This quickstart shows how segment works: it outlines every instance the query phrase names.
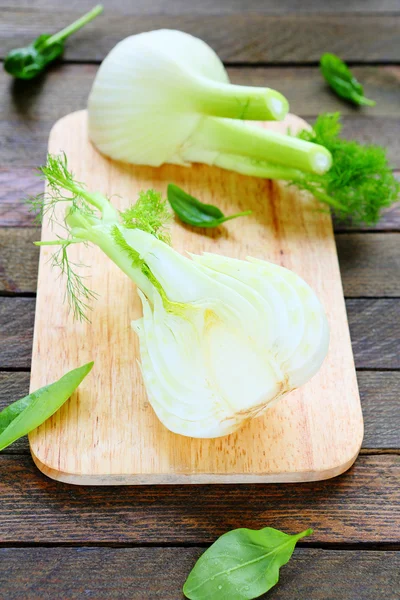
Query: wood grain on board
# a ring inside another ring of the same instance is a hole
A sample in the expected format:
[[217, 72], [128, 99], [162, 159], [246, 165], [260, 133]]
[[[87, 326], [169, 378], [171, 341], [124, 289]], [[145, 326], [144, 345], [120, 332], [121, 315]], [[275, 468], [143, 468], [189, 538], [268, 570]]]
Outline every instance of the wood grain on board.
[[0, 488], [1, 492], [0, 515], [0, 543], [11, 545], [16, 542], [30, 544], [158, 544], [208, 544], [227, 531], [239, 527], [259, 528], [267, 525], [293, 534], [312, 526], [314, 533], [312, 537], [303, 539], [304, 544], [398, 544], [398, 512], [400, 504], [400, 457], [395, 455], [360, 456], [351, 469], [339, 477], [326, 481], [290, 484], [172, 486], [73, 486], [52, 480], [39, 473], [28, 456], [2, 455], [0, 459]]
[[[200, 440], [172, 434], [159, 422], [147, 400], [137, 360], [139, 356], [137, 340], [130, 328], [130, 321], [141, 314], [140, 303], [132, 282], [95, 248], [81, 245], [71, 247], [71, 260], [77, 264], [91, 265], [87, 280], [89, 287], [101, 292], [91, 314], [91, 324], [74, 323], [63, 300], [64, 290], [56, 281], [49, 262], [53, 248], [41, 247], [32, 366], [31, 388], [35, 389], [49, 382], [49, 372], [56, 378], [70, 369], [91, 360], [95, 361], [93, 372], [60, 411], [30, 436], [33, 457], [38, 467], [51, 477], [72, 483], [101, 484], [136, 483], [188, 483], [315, 480], [335, 476], [348, 468], [355, 459], [362, 441], [362, 418], [342, 288], [330, 215], [315, 210], [313, 198], [301, 198], [296, 190], [270, 181], [242, 177], [237, 174], [203, 166], [188, 168], [169, 166], [155, 169], [119, 164], [101, 156], [88, 141], [85, 110], [58, 120], [50, 136], [49, 149], [54, 154], [62, 148], [77, 179], [115, 199], [118, 209], [130, 205], [141, 189], [153, 188], [163, 192], [171, 179], [204, 202], [218, 204], [225, 213], [256, 208], [256, 216], [235, 221], [223, 231], [212, 230], [208, 236], [174, 222], [171, 242], [178, 251], [212, 251], [234, 257], [258, 256], [293, 269], [313, 287], [324, 305], [331, 325], [330, 349], [322, 369], [310, 382], [271, 409], [264, 417], [250, 421], [235, 434], [214, 440]], [[284, 123], [274, 124], [274, 129], [305, 126], [297, 117], [289, 117]], [[57, 232], [44, 223], [41, 239], [53, 239]]]
[[[10, 600], [21, 598], [25, 600], [51, 600], [68, 597], [68, 600], [80, 600], [85, 597], [101, 600], [119, 600], [127, 598], [131, 600], [183, 600], [182, 586], [193, 565], [204, 550], [198, 547], [182, 548], [12, 548], [0, 550], [0, 577], [3, 595]], [[268, 593], [268, 600], [287, 600], [291, 598], [312, 598], [316, 600], [346, 600], [358, 598], [365, 600], [398, 600], [397, 590], [400, 586], [400, 552], [391, 551], [382, 552], [334, 551], [301, 548], [297, 547], [290, 562], [280, 570], [279, 584]]]

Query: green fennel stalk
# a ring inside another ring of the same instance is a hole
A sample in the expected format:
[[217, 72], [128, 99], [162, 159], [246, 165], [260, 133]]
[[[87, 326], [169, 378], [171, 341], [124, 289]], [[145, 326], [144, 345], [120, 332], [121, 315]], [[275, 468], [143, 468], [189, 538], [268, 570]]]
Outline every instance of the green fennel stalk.
[[[318, 116], [311, 130], [304, 130], [294, 137], [288, 135], [284, 143], [278, 137], [275, 154], [267, 149], [273, 147], [273, 134], [270, 139], [272, 145], [263, 142], [266, 131], [261, 129], [262, 135], [258, 136], [257, 131], [248, 133], [248, 147], [243, 143], [243, 154], [235, 153], [236, 135], [240, 136], [247, 133], [241, 130], [241, 123], [229, 123], [230, 134], [222, 142], [218, 142], [223, 151], [216, 155], [213, 164], [225, 169], [234, 170], [246, 175], [264, 178], [284, 180], [302, 190], [310, 192], [322, 203], [328, 205], [340, 220], [350, 219], [355, 223], [375, 224], [379, 220], [382, 209], [391, 205], [398, 198], [400, 186], [389, 165], [385, 149], [376, 145], [362, 145], [355, 141], [345, 139], [341, 137], [340, 113], [329, 113]], [[320, 173], [312, 172], [312, 159], [321, 147], [325, 148], [332, 157], [332, 166], [328, 171]], [[298, 141], [310, 143], [309, 155], [305, 154], [303, 146], [298, 153], [296, 145]], [[297, 168], [288, 167], [284, 164], [289, 155], [291, 164], [297, 164]], [[216, 132], [222, 126], [218, 122], [215, 127]], [[279, 164], [281, 155], [284, 160]]]
[[[138, 253], [124, 243], [124, 238], [118, 235], [118, 231], [140, 230], [151, 234], [158, 239], [165, 242], [169, 242], [169, 235], [165, 228], [171, 216], [159, 194], [152, 190], [140, 193], [138, 201], [124, 212], [117, 211], [105, 196], [97, 192], [88, 192], [83, 184], [75, 179], [68, 167], [66, 155], [55, 156], [48, 155], [47, 164], [39, 169], [40, 177], [48, 183], [49, 192], [27, 199], [33, 210], [38, 211], [38, 219], [42, 220], [45, 215], [51, 222], [61, 224], [66, 231], [66, 238], [42, 242], [35, 242], [36, 245], [60, 246], [52, 255], [52, 264], [60, 269], [67, 282], [67, 298], [74, 317], [82, 321], [88, 320], [89, 302], [98, 295], [88, 289], [78, 271], [79, 266], [71, 262], [68, 257], [68, 247], [75, 243], [90, 242], [96, 245], [130, 278], [139, 286], [148, 297], [152, 296], [153, 285], [164, 296], [161, 285], [152, 277], [147, 266]], [[55, 208], [60, 202], [66, 205], [65, 217], [59, 222], [55, 215]]]
[[191, 98], [194, 106], [200, 114], [217, 117], [244, 120], [280, 120], [286, 115], [289, 109], [289, 104], [285, 97], [277, 91], [273, 89], [223, 83], [202, 77], [198, 77], [193, 88]]
[[203, 162], [205, 153], [214, 151], [218, 153], [214, 162], [216, 164], [224, 159], [224, 157], [236, 155], [239, 161], [243, 158], [247, 160], [260, 160], [266, 163], [270, 162], [276, 166], [283, 166], [309, 172], [324, 173], [331, 167], [332, 159], [328, 150], [320, 145], [297, 138], [272, 131], [241, 121], [208, 117], [202, 122], [199, 128], [191, 137], [187, 148], [183, 153], [183, 157], [187, 160], [195, 162]]

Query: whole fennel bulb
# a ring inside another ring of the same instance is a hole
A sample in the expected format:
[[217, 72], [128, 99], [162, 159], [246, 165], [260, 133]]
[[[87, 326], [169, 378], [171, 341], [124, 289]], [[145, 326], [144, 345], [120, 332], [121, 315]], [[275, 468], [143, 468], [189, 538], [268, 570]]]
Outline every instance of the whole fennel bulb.
[[73, 179], [63, 158], [49, 156], [48, 165], [40, 170], [51, 185], [49, 195], [42, 198], [42, 211], [51, 215], [56, 204], [62, 200], [68, 206], [63, 224], [69, 233], [67, 238], [47, 243], [60, 246], [58, 262], [68, 278], [70, 299], [76, 313], [81, 316], [91, 293], [77, 278], [72, 281], [68, 265], [67, 248], [72, 243], [93, 242], [137, 284], [143, 307], [143, 317], [132, 324], [139, 337], [142, 373], [149, 400], [159, 419], [171, 431], [186, 436], [208, 438], [223, 436], [235, 431], [249, 419], [261, 415], [280, 398], [306, 382], [318, 371], [327, 353], [329, 334], [325, 313], [316, 295], [301, 278], [289, 270], [262, 260], [250, 258], [246, 261], [210, 254], [183, 256], [168, 245], [164, 226], [168, 216], [166, 205], [155, 191], [142, 192], [136, 204], [120, 213], [113, 208], [108, 199], [98, 193], [89, 192]]
[[288, 112], [288, 102], [279, 92], [266, 88], [232, 85], [222, 63], [214, 51], [203, 41], [183, 32], [171, 30], [157, 30], [131, 36], [118, 43], [104, 60], [97, 73], [88, 101], [89, 135], [98, 150], [114, 159], [141, 165], [159, 166], [165, 163], [189, 165], [193, 162], [200, 162], [245, 173], [268, 177], [294, 178], [295, 172], [287, 172], [283, 167], [318, 173], [326, 172], [331, 164], [331, 155], [324, 147], [286, 135], [264, 130], [245, 121], [248, 120], [282, 120]]

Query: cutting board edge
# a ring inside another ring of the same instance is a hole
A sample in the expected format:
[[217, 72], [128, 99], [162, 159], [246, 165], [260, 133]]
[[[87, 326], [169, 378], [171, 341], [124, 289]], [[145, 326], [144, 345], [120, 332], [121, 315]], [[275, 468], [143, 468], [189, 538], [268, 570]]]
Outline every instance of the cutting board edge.
[[65, 122], [75, 119], [77, 115], [87, 113], [87, 109], [81, 109], [74, 111], [67, 114], [55, 121], [50, 130], [48, 139], [47, 150], [48, 152], [51, 145], [52, 138], [54, 137], [55, 133], [60, 126]]
[[77, 485], [111, 486], [120, 485], [178, 485], [183, 484], [196, 485], [219, 484], [234, 484], [303, 483], [330, 479], [345, 473], [353, 465], [359, 454], [362, 440], [362, 435], [361, 440], [355, 453], [346, 461], [338, 465], [319, 470], [260, 474], [231, 473], [226, 475], [222, 474], [203, 473], [197, 474], [170, 473], [148, 474], [98, 474], [70, 473], [61, 471], [48, 466], [35, 455], [31, 445], [30, 449], [33, 461], [39, 470], [49, 478], [62, 483]]

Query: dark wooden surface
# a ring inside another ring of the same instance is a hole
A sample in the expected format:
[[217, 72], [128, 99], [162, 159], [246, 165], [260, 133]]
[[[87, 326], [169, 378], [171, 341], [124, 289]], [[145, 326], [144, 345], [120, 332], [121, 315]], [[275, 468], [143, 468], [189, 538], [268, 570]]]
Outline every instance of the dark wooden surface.
[[[207, 545], [226, 530], [242, 526], [258, 528], [269, 525], [293, 533], [312, 526], [315, 535], [302, 541], [291, 562], [281, 570], [281, 582], [266, 597], [285, 600], [394, 600], [399, 597], [400, 547], [399, 489], [400, 459], [400, 206], [396, 205], [387, 210], [379, 224], [371, 230], [335, 222], [336, 238], [365, 422], [365, 434], [360, 457], [350, 472], [330, 481], [296, 485], [203, 486], [98, 488], [60, 485], [41, 475], [32, 464], [26, 439], [20, 440], [0, 455], [0, 598], [31, 600], [93, 598], [97, 600], [144, 599], [180, 600], [182, 584], [196, 559]], [[290, 100], [292, 111], [310, 120], [323, 111], [342, 111], [345, 134], [362, 142], [386, 145], [393, 167], [400, 170], [400, 5], [398, 0], [339, 0], [329, 3], [316, 0], [202, 0], [156, 0], [148, 2], [105, 1], [105, 14], [69, 41], [63, 61], [52, 67], [46, 75], [33, 82], [14, 82], [0, 71], [0, 408], [28, 393], [37, 272], [38, 252], [31, 242], [40, 234], [22, 198], [42, 190], [33, 168], [45, 160], [47, 138], [52, 124], [64, 114], [84, 107], [99, 62], [119, 39], [134, 32], [161, 27], [175, 27], [197, 34], [213, 45], [228, 65], [232, 81], [250, 85], [268, 85], [281, 90]], [[93, 6], [92, 0], [0, 0], [0, 57], [40, 33], [54, 31]], [[378, 104], [373, 108], [358, 109], [340, 101], [327, 89], [316, 66], [321, 52], [333, 51], [355, 64], [354, 71]]]
[[[181, 589], [189, 570], [205, 548], [73, 548], [55, 549], [51, 548], [29, 549], [12, 548], [0, 550], [0, 580], [3, 596], [9, 600], [53, 600], [59, 597], [60, 589], [68, 590], [67, 600], [80, 600], [87, 597], [102, 600], [117, 598], [121, 600], [177, 600], [182, 598]], [[335, 551], [308, 549], [298, 549], [290, 563], [282, 570], [279, 584], [268, 595], [268, 600], [284, 600], [288, 598], [322, 600], [376, 600], [380, 598], [387, 600], [398, 600], [397, 590], [400, 586], [400, 557], [398, 552], [388, 551], [379, 552]]]
[[[362, 62], [375, 61], [389, 62], [398, 59], [400, 48], [399, 28], [400, 20], [399, 10], [378, 10], [372, 8], [354, 13], [349, 9], [350, 1], [344, 15], [335, 10], [333, 3], [321, 13], [319, 9], [320, 2], [308, 2], [309, 9], [296, 12], [295, 6], [300, 3], [274, 2], [270, 11], [268, 2], [236, 2], [234, 9], [228, 0], [224, 2], [180, 2], [158, 1], [155, 6], [136, 0], [129, 2], [118, 0], [104, 3], [111, 8], [106, 18], [98, 19], [86, 27], [85, 32], [77, 35], [73, 44], [68, 44], [64, 58], [81, 62], [101, 60], [122, 37], [152, 29], [165, 28], [182, 29], [207, 41], [227, 63], [303, 63], [316, 62], [326, 49], [344, 56], [349, 60]], [[44, 32], [58, 30], [61, 20], [68, 24], [82, 14], [82, 3], [42, 2], [23, 2], [24, 10], [19, 7], [17, 2], [2, 0], [4, 6], [0, 31], [0, 56], [4, 56], [15, 44], [16, 34], [23, 44], [30, 42], [32, 38]]]
[[239, 526], [257, 528], [268, 525], [291, 532], [304, 530], [309, 526], [314, 529], [314, 535], [302, 541], [302, 545], [317, 544], [381, 544], [386, 548], [399, 543], [395, 521], [400, 502], [399, 492], [400, 462], [398, 455], [387, 454], [379, 455], [369, 454], [360, 456], [352, 469], [334, 480], [313, 483], [227, 486], [221, 485], [191, 486], [130, 486], [109, 488], [82, 486], [77, 487], [55, 482], [38, 473], [29, 456], [4, 454], [0, 462], [2, 542], [9, 545], [16, 541], [31, 545], [67, 543], [86, 544], [182, 544], [209, 543], [226, 531]]

